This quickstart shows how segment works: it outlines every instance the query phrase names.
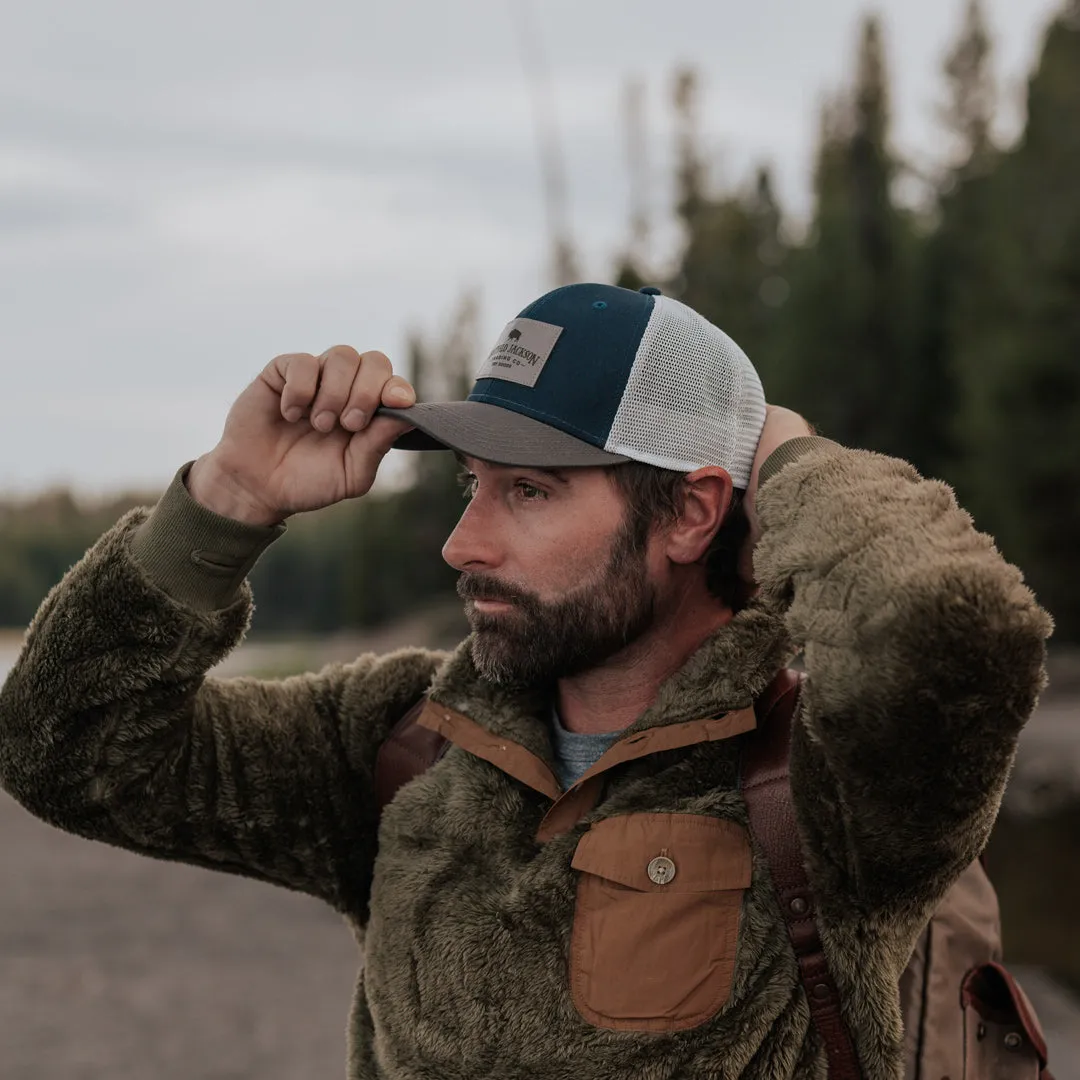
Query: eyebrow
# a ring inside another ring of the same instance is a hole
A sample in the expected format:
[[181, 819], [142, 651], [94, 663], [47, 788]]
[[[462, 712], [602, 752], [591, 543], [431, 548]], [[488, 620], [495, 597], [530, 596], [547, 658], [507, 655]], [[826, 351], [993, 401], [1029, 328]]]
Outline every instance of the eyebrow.
[[[492, 467], [507, 470], [519, 468], [529, 472], [540, 473], [550, 477], [557, 482], [563, 485], [569, 484], [569, 479], [565, 469], [554, 467], [524, 466], [500, 465], [493, 464]], [[454, 456], [460, 466], [465, 469], [469, 469], [468, 462], [469, 458], [459, 451], [454, 450]]]

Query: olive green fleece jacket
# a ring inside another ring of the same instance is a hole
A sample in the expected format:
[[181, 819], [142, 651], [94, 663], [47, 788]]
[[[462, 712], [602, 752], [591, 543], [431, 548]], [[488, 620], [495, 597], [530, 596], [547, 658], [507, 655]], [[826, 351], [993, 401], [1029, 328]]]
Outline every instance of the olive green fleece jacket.
[[[315, 895], [341, 911], [362, 941], [364, 960], [350, 1019], [347, 1074], [354, 1080], [631, 1080], [822, 1080], [826, 1069], [762, 853], [745, 838], [746, 810], [739, 791], [740, 736], [714, 726], [709, 737], [635, 757], [609, 769], [597, 804], [567, 830], [541, 841], [536, 834], [555, 797], [460, 745], [400, 792], [379, 821], [372, 787], [376, 752], [393, 723], [423, 693], [491, 742], [551, 765], [547, 696], [499, 689], [477, 676], [466, 643], [451, 655], [407, 650], [280, 681], [206, 678], [204, 672], [241, 640], [252, 606], [243, 576], [275, 531], [248, 529], [197, 508], [177, 482], [153, 512], [133, 512], [105, 535], [44, 601], [0, 698], [0, 779], [28, 809], [63, 829], [145, 853], [252, 876]], [[896, 983], [926, 915], [988, 838], [1021, 729], [1043, 685], [1048, 616], [942, 483], [922, 479], [903, 461], [802, 438], [780, 448], [765, 466], [758, 504], [763, 534], [755, 553], [758, 599], [702, 645], [613, 749], [746, 707], [799, 647], [809, 675], [792, 738], [792, 786], [805, 854], [819, 900], [824, 943], [868, 1080], [898, 1080], [901, 1036]], [[678, 872], [667, 885], [646, 877], [644, 859], [669, 854]]]

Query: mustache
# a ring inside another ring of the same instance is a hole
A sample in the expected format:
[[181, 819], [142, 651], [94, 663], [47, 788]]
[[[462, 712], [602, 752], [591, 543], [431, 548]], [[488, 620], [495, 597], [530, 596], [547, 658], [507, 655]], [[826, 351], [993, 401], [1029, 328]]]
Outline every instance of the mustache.
[[535, 603], [535, 598], [525, 590], [501, 581], [488, 575], [467, 572], [461, 574], [456, 585], [456, 591], [462, 600], [487, 600], [514, 603], [524, 607], [532, 607]]

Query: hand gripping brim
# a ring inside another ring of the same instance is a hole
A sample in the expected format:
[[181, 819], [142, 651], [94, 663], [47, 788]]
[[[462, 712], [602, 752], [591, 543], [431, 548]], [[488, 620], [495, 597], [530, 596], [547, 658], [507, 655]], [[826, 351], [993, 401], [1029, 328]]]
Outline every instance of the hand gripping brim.
[[408, 450], [450, 450], [494, 464], [540, 468], [611, 465], [628, 461], [627, 457], [611, 453], [530, 417], [489, 403], [470, 401], [423, 403], [405, 409], [377, 408], [377, 414], [398, 418], [413, 425], [414, 429], [395, 441], [394, 448]]

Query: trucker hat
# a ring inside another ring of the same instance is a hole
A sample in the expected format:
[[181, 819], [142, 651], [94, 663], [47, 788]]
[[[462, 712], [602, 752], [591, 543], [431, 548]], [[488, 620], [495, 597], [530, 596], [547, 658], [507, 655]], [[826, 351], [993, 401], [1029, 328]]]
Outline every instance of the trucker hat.
[[609, 285], [580, 283], [557, 288], [534, 301], [509, 322], [478, 371], [474, 386], [466, 401], [421, 403], [405, 409], [379, 408], [378, 413], [408, 421], [415, 428], [396, 441], [395, 448], [417, 450], [449, 449], [496, 464], [548, 468], [615, 464], [632, 460], [686, 473], [708, 464], [725, 468], [737, 488], [746, 489], [767, 409], [760, 379], [745, 353], [730, 337], [692, 309], [650, 287], [635, 291]]

